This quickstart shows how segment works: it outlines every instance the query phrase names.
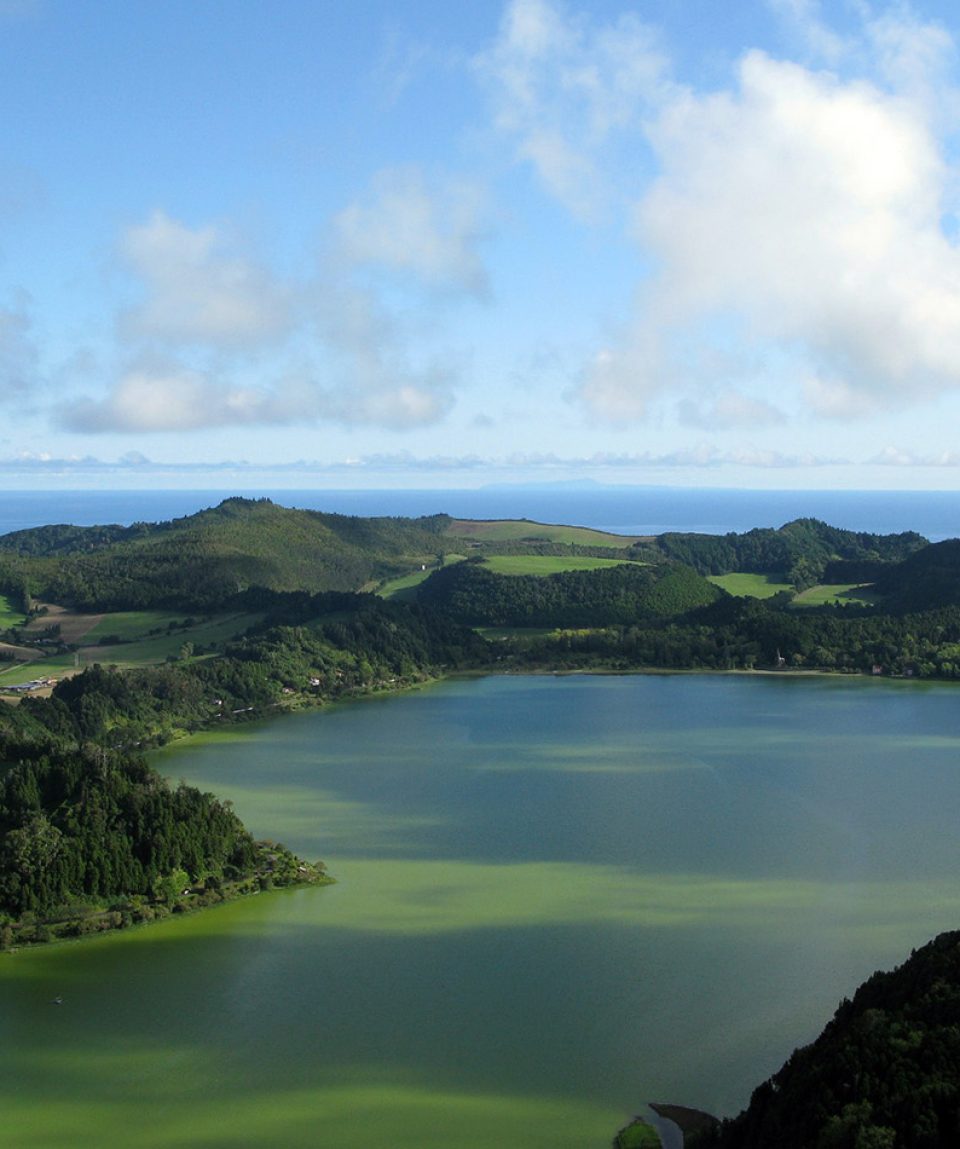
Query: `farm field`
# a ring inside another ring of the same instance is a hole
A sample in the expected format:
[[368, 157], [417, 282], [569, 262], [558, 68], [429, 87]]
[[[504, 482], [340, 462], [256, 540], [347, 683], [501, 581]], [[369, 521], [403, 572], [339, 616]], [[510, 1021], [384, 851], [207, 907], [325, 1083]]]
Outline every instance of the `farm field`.
[[736, 597], [768, 598], [780, 592], [793, 590], [792, 585], [784, 581], [781, 575], [739, 572], [720, 575], [709, 575], [707, 580]]
[[[623, 559], [611, 559], [586, 556], [512, 555], [494, 555], [486, 557], [484, 565], [494, 573], [504, 575], [536, 575], [541, 576], [573, 570], [593, 570], [623, 565], [631, 560]], [[645, 565], [637, 562], [630, 565]]]
[[[77, 651], [63, 654], [34, 654], [33, 660], [6, 666], [0, 663], [0, 687], [11, 686], [43, 677], [57, 678], [77, 672], [95, 662], [126, 669], [155, 665], [183, 655], [185, 643], [199, 651], [222, 645], [262, 619], [262, 615], [251, 613], [220, 615], [194, 621], [190, 626], [184, 627], [185, 615], [181, 612], [148, 611], [85, 615], [51, 607], [49, 613], [37, 620], [45, 625], [60, 623], [63, 640], [77, 646]], [[167, 626], [175, 623], [175, 629], [152, 635], [148, 631]], [[120, 640], [103, 643], [103, 638]]]
[[543, 541], [590, 546], [600, 546], [622, 549], [639, 540], [641, 536], [625, 536], [584, 527], [556, 524], [546, 524], [525, 520], [453, 520], [447, 531], [448, 535], [480, 541]]
[[24, 621], [24, 615], [19, 609], [15, 608], [8, 597], [0, 594], [0, 629], [6, 629], [13, 626], [20, 626]]
[[[381, 597], [387, 599], [396, 599], [400, 601], [416, 601], [416, 589], [437, 567], [432, 566], [424, 571], [418, 571], [392, 579], [382, 584], [376, 593]], [[444, 566], [465, 560], [466, 556], [458, 553], [444, 554]]]
[[849, 602], [856, 602], [867, 605], [873, 604], [878, 597], [871, 593], [871, 584], [823, 584], [808, 589], [797, 595], [792, 605], [799, 607], [808, 607], [829, 604], [839, 604]]

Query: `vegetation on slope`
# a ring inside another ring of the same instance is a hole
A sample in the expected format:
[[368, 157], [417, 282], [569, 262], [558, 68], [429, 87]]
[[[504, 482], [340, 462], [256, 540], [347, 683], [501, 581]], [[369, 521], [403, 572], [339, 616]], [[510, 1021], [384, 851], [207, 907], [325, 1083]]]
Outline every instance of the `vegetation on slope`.
[[634, 623], [643, 619], [674, 617], [715, 601], [723, 592], [685, 566], [666, 563], [651, 567], [628, 563], [596, 569], [564, 571], [545, 576], [496, 574], [481, 562], [469, 561], [437, 571], [419, 587], [419, 601], [471, 625], [516, 626], [592, 627]]
[[443, 515], [425, 519], [360, 518], [280, 507], [265, 499], [230, 498], [213, 508], [167, 523], [101, 528], [45, 527], [0, 536], [0, 588], [25, 600], [41, 599], [87, 610], [134, 610], [168, 608], [206, 610], [226, 607], [247, 588], [256, 586], [276, 590], [357, 590], [369, 582], [405, 572], [433, 558], [439, 548], [439, 535], [448, 520]]
[[960, 1143], [960, 932], [945, 933], [912, 954], [904, 964], [892, 972], [877, 972], [857, 990], [853, 1000], [843, 1000], [832, 1020], [814, 1043], [794, 1052], [783, 1068], [755, 1091], [748, 1108], [736, 1118], [724, 1122], [689, 1142], [696, 1149], [913, 1149], [952, 1149]]
[[281, 846], [255, 842], [228, 805], [184, 784], [172, 789], [142, 758], [87, 744], [80, 750], [67, 751], [54, 746], [19, 745], [4, 739], [0, 744], [0, 760], [8, 765], [0, 783], [0, 948], [124, 926], [193, 905], [206, 904], [271, 885], [323, 879], [322, 870], [301, 862]]

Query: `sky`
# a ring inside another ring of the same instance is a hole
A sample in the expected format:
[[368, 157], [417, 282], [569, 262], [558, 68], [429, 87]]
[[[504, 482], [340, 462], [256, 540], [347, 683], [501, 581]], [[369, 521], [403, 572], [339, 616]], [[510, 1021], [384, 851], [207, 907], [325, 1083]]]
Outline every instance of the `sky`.
[[796, 0], [478, 0], [95, 0], [0, 0], [0, 486], [467, 488], [494, 482], [587, 482], [752, 488], [953, 489], [960, 487], [960, 15], [953, 4]]

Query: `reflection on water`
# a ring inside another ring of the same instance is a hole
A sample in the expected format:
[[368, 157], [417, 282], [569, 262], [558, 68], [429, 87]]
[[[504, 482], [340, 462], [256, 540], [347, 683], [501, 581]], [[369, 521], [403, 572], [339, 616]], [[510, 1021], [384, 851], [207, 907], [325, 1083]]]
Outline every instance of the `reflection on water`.
[[958, 695], [948, 687], [817, 679], [707, 677], [541, 678], [449, 682], [419, 693], [286, 718], [221, 742], [209, 739], [164, 753], [162, 768], [232, 798], [251, 828], [328, 862], [340, 882], [330, 889], [286, 891], [120, 935], [0, 959], [0, 1068], [5, 1146], [300, 1146], [347, 1149], [354, 1145], [599, 1148], [650, 1097], [732, 1112], [797, 1043], [810, 1038], [859, 980], [960, 919], [957, 840], [951, 821], [960, 793]]

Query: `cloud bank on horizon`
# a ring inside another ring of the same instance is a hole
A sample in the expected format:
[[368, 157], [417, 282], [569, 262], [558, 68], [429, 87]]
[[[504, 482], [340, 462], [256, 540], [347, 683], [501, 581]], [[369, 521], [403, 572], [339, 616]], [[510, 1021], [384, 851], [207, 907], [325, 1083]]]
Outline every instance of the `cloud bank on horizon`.
[[[960, 262], [957, 46], [960, 25], [945, 8], [855, 1], [825, 9], [813, 0], [769, 0], [738, 6], [742, 18], [710, 23], [700, 0], [674, 4], [513, 0], [479, 17], [438, 16], [430, 0], [401, 13], [370, 0], [352, 22], [326, 27], [316, 6], [292, 3], [288, 30], [250, 8], [214, 48], [215, 13], [148, 3], [124, 27], [69, 0], [0, 8], [0, 59], [10, 56], [5, 105], [18, 112], [0, 177], [0, 459], [3, 470], [89, 464], [114, 449], [120, 470], [158, 457], [186, 469], [230, 458], [296, 471], [305, 457], [329, 475], [361, 459], [387, 473], [514, 471], [632, 475], [825, 469], [851, 486], [892, 467], [926, 469], [932, 485], [955, 485], [951, 422], [960, 411]], [[94, 89], [79, 142], [63, 95], [131, 44], [156, 67], [156, 92], [132, 92], [129, 106]], [[242, 100], [209, 70], [219, 52], [225, 69], [260, 60]], [[183, 79], [163, 49], [184, 47], [182, 68], [201, 80], [193, 98], [163, 94]], [[49, 68], [30, 72], [41, 52], [67, 67], [51, 90]], [[255, 103], [286, 83], [292, 90], [259, 113]], [[318, 84], [313, 105], [296, 97]]]

